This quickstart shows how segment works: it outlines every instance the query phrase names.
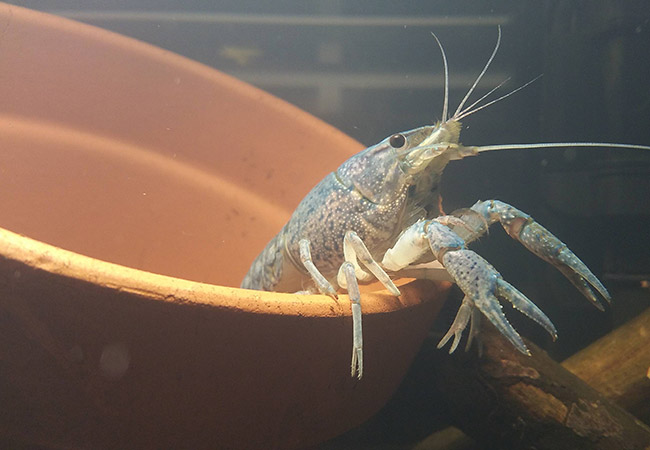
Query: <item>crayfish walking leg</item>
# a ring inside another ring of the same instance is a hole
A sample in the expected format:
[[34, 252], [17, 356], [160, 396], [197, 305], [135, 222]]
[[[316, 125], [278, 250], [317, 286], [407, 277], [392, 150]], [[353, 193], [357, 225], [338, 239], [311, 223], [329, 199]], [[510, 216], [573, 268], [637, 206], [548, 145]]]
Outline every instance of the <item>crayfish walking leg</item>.
[[[345, 260], [340, 267], [337, 277], [337, 283], [343, 288], [347, 289], [350, 300], [353, 324], [353, 343], [351, 365], [351, 376], [357, 375], [360, 380], [363, 374], [363, 353], [362, 320], [361, 298], [358, 284], [358, 280], [366, 281], [372, 278], [359, 264], [359, 260], [394, 296], [399, 296], [400, 292], [391, 279], [374, 259], [360, 237], [353, 231], [349, 231], [345, 234], [343, 245]], [[323, 294], [336, 297], [336, 291], [315, 266], [312, 261], [309, 240], [303, 239], [299, 242], [301, 261], [315, 283], [319, 291]]]

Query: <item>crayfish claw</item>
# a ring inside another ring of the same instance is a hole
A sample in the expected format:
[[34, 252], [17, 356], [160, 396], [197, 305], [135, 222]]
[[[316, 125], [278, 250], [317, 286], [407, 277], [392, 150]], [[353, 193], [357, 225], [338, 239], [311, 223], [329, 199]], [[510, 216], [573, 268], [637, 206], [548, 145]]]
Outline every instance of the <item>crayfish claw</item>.
[[556, 263], [551, 262], [586, 298], [590, 300], [595, 307], [604, 312], [604, 304], [596, 294], [597, 291], [607, 303], [611, 305], [611, 296], [603, 285], [578, 257], [574, 254], [565, 246], [563, 252], [571, 255], [562, 255], [562, 259]]
[[[465, 248], [446, 252], [443, 257], [443, 264], [457, 284], [469, 299], [520, 352], [529, 355], [530, 353], [519, 334], [508, 321], [496, 296], [512, 302], [514, 306], [538, 321], [546, 328], [551, 321], [536, 307], [532, 307], [533, 303], [502, 279], [501, 275], [484, 258], [472, 251]], [[464, 319], [464, 311], [458, 323], [460, 325]]]
[[603, 285], [582, 261], [558, 238], [527, 214], [508, 204], [497, 200], [478, 201], [471, 209], [487, 218], [489, 222], [498, 220], [509, 235], [520, 242], [530, 251], [539, 257], [557, 268], [576, 288], [600, 310], [604, 310], [604, 304], [598, 297], [597, 293], [609, 303], [611, 302], [611, 296]]
[[607, 302], [611, 302], [611, 296], [599, 280], [577, 256], [560, 240], [540, 224], [530, 219], [521, 229], [516, 237], [522, 244], [532, 252], [556, 267], [584, 295], [598, 308], [602, 310], [604, 305], [597, 297], [594, 290], [598, 292]]
[[510, 302], [514, 308], [536, 322], [547, 331], [554, 341], [557, 339], [557, 330], [551, 321], [541, 309], [513, 286], [501, 278], [498, 278], [496, 282], [496, 295]]

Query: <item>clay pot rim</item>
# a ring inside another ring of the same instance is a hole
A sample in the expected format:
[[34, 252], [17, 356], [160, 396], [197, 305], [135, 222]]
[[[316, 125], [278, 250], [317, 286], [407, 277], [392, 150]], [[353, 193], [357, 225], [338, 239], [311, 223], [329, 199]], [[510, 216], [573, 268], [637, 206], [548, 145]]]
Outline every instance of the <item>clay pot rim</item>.
[[[182, 304], [194, 304], [222, 308], [231, 308], [248, 312], [305, 316], [333, 316], [350, 315], [348, 295], [340, 295], [338, 300], [322, 295], [302, 295], [248, 290], [192, 281], [154, 273], [104, 261], [77, 253], [0, 228], [0, 256], [20, 262], [31, 268], [44, 271], [70, 279], [79, 280], [154, 300]], [[131, 54], [140, 54], [143, 58], [157, 60], [168, 67], [177, 68], [223, 85], [225, 83], [239, 95], [265, 103], [279, 113], [290, 117], [302, 128], [312, 130], [317, 134], [328, 132], [330, 137], [348, 145], [354, 140], [330, 125], [320, 121], [296, 107], [244, 82], [198, 62], [177, 54], [119, 34], [63, 18], [33, 11], [13, 5], [1, 3], [2, 7], [20, 10], [23, 19], [28, 16], [31, 23], [44, 27], [57, 29], [90, 41], [98, 41], [118, 47]], [[363, 314], [386, 313], [425, 301], [415, 295], [404, 295], [398, 299], [379, 287], [377, 292], [364, 291]], [[92, 137], [99, 142], [110, 137], [95, 134], [84, 129], [72, 128], [67, 124], [36, 121], [19, 116], [2, 116], [2, 126], [38, 127], [39, 131], [51, 132], [62, 126], [68, 131]], [[259, 200], [254, 194], [239, 187], [240, 194]], [[271, 209], [282, 208], [272, 202], [265, 207]], [[120, 145], [130, 146], [130, 142], [120, 141]]]
[[[19, 262], [33, 269], [43, 271], [65, 279], [89, 283], [122, 293], [127, 292], [139, 297], [151, 300], [177, 304], [232, 309], [250, 313], [312, 317], [338, 317], [351, 315], [348, 295], [341, 294], [337, 300], [325, 295], [301, 295], [288, 293], [257, 291], [203, 283], [145, 271], [104, 261], [70, 251], [0, 228], [0, 254], [3, 258]], [[363, 293], [364, 315], [387, 313], [423, 302], [418, 295], [405, 295], [398, 298], [384, 290]], [[19, 277], [20, 273], [15, 271], [14, 276]]]
[[[123, 292], [130, 292], [140, 297], [177, 304], [194, 304], [222, 308], [232, 308], [243, 311], [260, 313], [305, 316], [338, 316], [351, 314], [347, 295], [340, 295], [338, 301], [323, 295], [304, 296], [292, 294], [255, 291], [203, 283], [153, 273], [104, 261], [77, 253], [0, 228], [0, 256], [8, 259], [17, 261], [29, 267], [73, 280], [79, 280]], [[172, 52], [154, 47], [147, 43], [81, 23], [8, 4], [0, 3], [0, 7], [20, 11], [19, 19], [43, 27], [60, 30], [70, 36], [119, 48], [130, 54], [138, 54], [147, 59], [156, 60], [167, 67], [179, 69], [181, 73], [192, 73], [201, 78], [226, 86], [239, 96], [263, 103], [280, 114], [291, 117], [300, 128], [313, 131], [316, 136], [327, 132], [329, 138], [348, 146], [356, 141], [327, 124], [318, 120], [296, 107], [240, 80], [216, 71], [212, 68]], [[423, 302], [417, 295], [404, 295], [398, 298], [381, 291], [364, 293], [364, 314], [385, 313]], [[58, 127], [93, 137], [100, 142], [107, 137], [81, 128], [72, 128], [67, 124], [36, 121], [19, 116], [3, 116], [0, 126], [33, 127], [49, 132]], [[281, 208], [271, 202], [265, 207], [269, 209]], [[240, 187], [241, 195], [252, 194]], [[129, 146], [129, 142], [119, 141], [121, 145]]]

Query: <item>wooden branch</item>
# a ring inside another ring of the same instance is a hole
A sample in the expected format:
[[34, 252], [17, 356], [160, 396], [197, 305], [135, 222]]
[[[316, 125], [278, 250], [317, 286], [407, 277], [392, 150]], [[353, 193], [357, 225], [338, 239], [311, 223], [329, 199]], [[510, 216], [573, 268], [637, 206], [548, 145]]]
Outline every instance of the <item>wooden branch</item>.
[[638, 316], [605, 336], [563, 362], [562, 365], [612, 401], [646, 422], [650, 420], [650, 307]]
[[550, 358], [534, 344], [526, 342], [534, 356], [528, 357], [517, 352], [493, 327], [486, 324], [483, 329], [484, 353], [480, 359], [473, 353], [458, 352], [451, 358], [440, 352], [430, 354], [435, 360], [438, 390], [442, 392], [460, 428], [483, 445], [493, 448], [513, 448], [545, 450], [582, 449], [616, 450], [625, 449], [647, 449], [650, 445], [650, 428], [622, 409]]
[[[492, 331], [486, 322], [483, 341], [495, 351], [487, 351], [483, 361], [478, 359], [475, 351], [465, 355], [461, 350], [450, 359], [446, 352], [435, 349], [440, 336], [428, 339], [408, 377], [388, 409], [360, 432], [338, 440], [322, 449], [338, 449], [348, 442], [348, 449], [376, 443], [377, 436], [386, 433], [387, 423], [394, 427], [388, 432], [394, 439], [399, 436], [415, 450], [473, 450], [477, 448], [599, 448], [635, 449], [648, 437], [648, 429], [624, 413], [619, 436], [611, 435], [618, 427], [605, 425], [621, 422], [616, 415], [609, 412], [610, 403], [591, 390], [583, 395], [584, 384], [574, 378], [532, 345], [533, 356], [529, 358], [508, 352], [512, 347]], [[646, 376], [650, 359], [650, 309], [567, 360], [562, 365], [581, 377], [608, 399], [633, 412], [642, 420], [648, 420], [650, 380]], [[438, 430], [412, 447], [413, 443], [425, 430]], [[439, 429], [453, 420], [466, 431], [465, 435], [454, 427]], [[631, 439], [628, 446], [622, 445], [629, 433], [637, 434], [638, 440]], [[589, 429], [589, 424], [597, 431], [589, 436], [582, 436], [578, 433]], [[556, 376], [557, 371], [570, 379], [570, 383]], [[610, 434], [598, 442], [598, 433]], [[542, 371], [536, 367], [545, 361], [547, 365]], [[468, 438], [466, 434], [474, 435], [476, 445]], [[576, 391], [573, 382], [582, 387]]]

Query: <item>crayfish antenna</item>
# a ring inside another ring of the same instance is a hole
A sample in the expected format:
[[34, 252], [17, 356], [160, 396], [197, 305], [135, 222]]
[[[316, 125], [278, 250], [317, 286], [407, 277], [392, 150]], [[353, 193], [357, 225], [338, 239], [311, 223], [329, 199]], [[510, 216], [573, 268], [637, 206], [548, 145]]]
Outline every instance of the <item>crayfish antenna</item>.
[[[500, 101], [510, 96], [523, 89], [543, 76], [542, 73], [536, 77], [519, 87], [510, 92], [499, 97], [483, 105], [472, 110], [469, 108], [457, 115], [455, 113], [454, 118], [456, 120], [460, 120], [483, 109]], [[508, 80], [506, 80], [492, 90], [490, 93], [494, 91], [502, 85]], [[472, 106], [473, 106], [479, 102], [475, 102]], [[481, 98], [484, 99], [487, 95]]]
[[[495, 87], [481, 97], [466, 108], [466, 111], [469, 111], [475, 106], [488, 97], [493, 93], [499, 89], [511, 79], [511, 77], [508, 77], [500, 83]], [[457, 114], [456, 116], [457, 112], [454, 117], [455, 118], [457, 119]], [[462, 112], [459, 114], [463, 114]]]
[[650, 150], [650, 146], [634, 144], [611, 143], [593, 142], [561, 142], [557, 143], [537, 143], [515, 144], [504, 144], [481, 146], [473, 146], [472, 148], [478, 153], [500, 150], [514, 150], [531, 149], [554, 148], [583, 147], [618, 148], [623, 149]]
[[[488, 69], [493, 60], [496, 55], [500, 45], [501, 35], [501, 28], [499, 24], [498, 28], [498, 32], [497, 41], [494, 49], [490, 57], [482, 70], [460, 103], [458, 107], [453, 116], [453, 119], [457, 120], [461, 119], [464, 113], [462, 109], [464, 105], [474, 91], [480, 81]], [[477, 102], [476, 102], [467, 109], [470, 110]], [[498, 87], [489, 93], [491, 93], [503, 84], [502, 82]], [[483, 96], [479, 101], [484, 98]]]
[[440, 41], [436, 35], [432, 31], [431, 33], [436, 41], [440, 49], [443, 61], [444, 71], [444, 97], [442, 117], [441, 121], [444, 122], [443, 123], [447, 121], [448, 108], [449, 88], [448, 65], [445, 51]]
[[[468, 100], [489, 68], [497, 53], [500, 46], [501, 36], [501, 27], [498, 25], [498, 34], [496, 43], [492, 53], [489, 58], [484, 67], [460, 103], [451, 120], [458, 121], [472, 114], [498, 102], [510, 96], [529, 85], [541, 77], [542, 75], [538, 76], [521, 86], [508, 93], [503, 95], [498, 98], [478, 107], [474, 107], [484, 100], [504, 85], [511, 78], [507, 78], [480, 98], [464, 109], [465, 104]], [[445, 103], [444, 110], [446, 113], [447, 105], [447, 91], [445, 97]], [[446, 57], [445, 60], [445, 71], [447, 71], [446, 64]], [[443, 119], [446, 121], [446, 114]]]

